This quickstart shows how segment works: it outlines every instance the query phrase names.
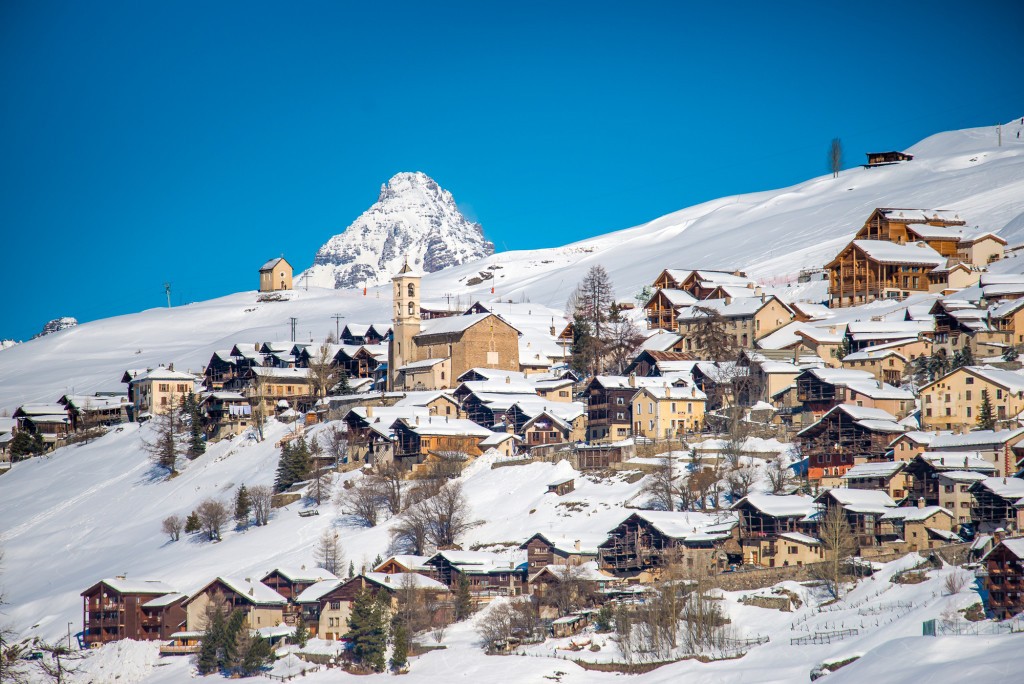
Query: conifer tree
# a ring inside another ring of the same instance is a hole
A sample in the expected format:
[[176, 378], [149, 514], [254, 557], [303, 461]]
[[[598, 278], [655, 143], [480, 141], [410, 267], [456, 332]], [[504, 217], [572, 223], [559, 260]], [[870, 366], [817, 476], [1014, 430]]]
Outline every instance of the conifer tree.
[[992, 430], [996, 426], [989, 394], [987, 389], [981, 390], [981, 404], [979, 408], [977, 419], [977, 423], [980, 429], [985, 430]]
[[348, 577], [350, 578], [354, 577], [355, 573], [354, 562], [350, 560], [350, 562], [348, 570]]
[[408, 664], [408, 656], [410, 645], [410, 638], [409, 631], [404, 622], [396, 616], [392, 624], [392, 653], [389, 664], [392, 671], [397, 672], [401, 672], [405, 670]]
[[187, 516], [184, 529], [185, 533], [192, 533], [199, 532], [202, 528], [202, 524], [196, 511], [193, 511]]
[[1018, 359], [1019, 354], [1015, 346], [1009, 345], [1002, 355], [1002, 359], [1007, 362], [1012, 362]]
[[221, 665], [221, 651], [226, 629], [227, 615], [224, 603], [216, 597], [207, 605], [206, 616], [206, 627], [200, 639], [200, 650], [198, 656], [198, 664], [199, 673], [205, 675], [215, 672]]
[[[384, 615], [385, 611], [382, 601], [370, 591], [364, 590], [357, 595], [352, 607], [352, 612], [348, 620], [349, 629], [345, 636], [350, 641], [352, 655], [357, 662], [377, 672], [382, 672], [385, 668], [385, 654], [387, 646], [388, 631]], [[380, 595], [387, 595], [383, 590]]]
[[191, 460], [205, 453], [206, 445], [203, 432], [201, 407], [198, 398], [190, 391], [183, 404], [183, 408], [184, 416], [188, 423], [189, 429], [189, 442], [187, 450], [187, 455]]
[[288, 489], [294, 482], [292, 475], [293, 448], [290, 441], [285, 441], [281, 447], [281, 453], [275, 479], [275, 492], [282, 492]]
[[353, 393], [351, 387], [348, 373], [343, 370], [339, 372], [338, 381], [334, 389], [334, 395], [347, 395]]
[[456, 589], [455, 600], [455, 616], [457, 621], [463, 620], [469, 617], [473, 612], [472, 597], [470, 590], [470, 584], [468, 578], [464, 573], [460, 573]]
[[165, 411], [154, 416], [150, 422], [155, 436], [151, 439], [143, 438], [143, 449], [149, 453], [154, 464], [167, 470], [172, 477], [177, 474], [177, 462], [179, 457], [186, 455], [189, 438], [189, 434], [181, 402], [172, 395], [170, 399], [170, 404]]
[[311, 460], [311, 456], [308, 443], [301, 436], [297, 442], [292, 451], [291, 477], [293, 478], [292, 483], [299, 482], [309, 479], [312, 469]]
[[243, 526], [247, 524], [252, 508], [252, 502], [247, 489], [243, 483], [237, 490], [234, 511], [234, 519], [238, 524]]
[[310, 631], [303, 618], [301, 612], [297, 618], [294, 636], [295, 641], [301, 648], [305, 647], [310, 637]]

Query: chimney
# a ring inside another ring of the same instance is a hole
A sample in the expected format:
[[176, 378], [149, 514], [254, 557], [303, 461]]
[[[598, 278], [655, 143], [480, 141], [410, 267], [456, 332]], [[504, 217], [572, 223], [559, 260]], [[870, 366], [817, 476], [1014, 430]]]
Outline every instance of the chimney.
[[420, 417], [417, 415], [415, 418], [415, 425], [417, 425], [417, 427], [420, 423]]
[[366, 417], [371, 419], [374, 415], [373, 408], [373, 406], [367, 406], [366, 409]]
[[925, 501], [924, 497], [920, 497], [917, 502], [917, 507], [922, 510], [925, 506]]
[[510, 384], [511, 382], [511, 377], [510, 375], [506, 375], [505, 378], [505, 382], [506, 384]]
[[384, 581], [386, 582], [384, 583], [390, 583], [390, 575], [385, 575]]
[[1005, 532], [1004, 528], [1000, 527], [1001, 528], [996, 529], [993, 535], [994, 545], [998, 545], [1003, 539]]
[[556, 337], [557, 333], [553, 317], [551, 320], [551, 324], [549, 330], [549, 332], [552, 337]]
[[581, 541], [577, 539], [578, 540], [575, 540], [574, 546], [576, 551], [580, 551], [581, 549]]
[[629, 386], [633, 388], [637, 387], [636, 386], [636, 376], [635, 372], [629, 374]]

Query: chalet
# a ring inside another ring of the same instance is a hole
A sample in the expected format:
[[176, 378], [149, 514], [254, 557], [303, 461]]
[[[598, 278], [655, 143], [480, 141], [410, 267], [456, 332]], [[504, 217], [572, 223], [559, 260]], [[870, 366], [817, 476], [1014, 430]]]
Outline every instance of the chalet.
[[915, 408], [914, 395], [910, 392], [876, 380], [867, 371], [827, 368], [809, 368], [796, 377], [797, 398], [809, 420], [817, 419], [840, 404], [847, 404], [859, 407], [879, 409], [898, 417], [904, 417]]
[[571, 402], [573, 398], [573, 389], [576, 382], [571, 378], [561, 378], [563, 379], [537, 380], [532, 382], [538, 396], [547, 401], [565, 403]]
[[698, 301], [695, 297], [686, 291], [675, 289], [658, 289], [647, 302], [644, 306], [648, 329], [661, 329], [674, 332], [678, 327], [677, 314], [680, 309], [697, 305]]
[[968, 530], [973, 534], [971, 511], [974, 500], [969, 488], [975, 483], [985, 479], [986, 475], [982, 473], [963, 470], [950, 470], [937, 473], [937, 480], [939, 495], [939, 505], [953, 513], [954, 517], [953, 530], [959, 533], [964, 532], [964, 536], [969, 537]]
[[397, 407], [419, 407], [427, 409], [429, 416], [445, 416], [453, 418], [463, 418], [460, 405], [450, 393], [439, 391], [429, 391], [425, 392], [408, 392], [393, 405]]
[[427, 461], [428, 457], [441, 458], [456, 454], [467, 463], [469, 459], [483, 454], [479, 444], [493, 433], [468, 419], [453, 419], [429, 416], [424, 419], [417, 417], [413, 419], [400, 418], [391, 425], [391, 430], [394, 435], [394, 462], [404, 469], [408, 470]]
[[351, 323], [344, 326], [341, 331], [339, 342], [344, 345], [354, 346], [373, 345], [379, 345], [385, 342], [392, 332], [391, 324], [357, 324]]
[[723, 319], [726, 333], [730, 335], [734, 346], [741, 348], [752, 347], [760, 339], [792, 322], [796, 316], [789, 306], [773, 295], [758, 297], [726, 298], [702, 300], [696, 305], [682, 309], [678, 313], [678, 332], [682, 338], [682, 350], [702, 359], [709, 359], [713, 350], [699, 349], [695, 334], [705, 322], [710, 309]]
[[679, 347], [682, 338], [674, 331], [671, 332], [660, 328], [656, 328], [640, 333], [646, 336], [639, 346], [639, 349], [643, 350], [662, 351], [680, 351]]
[[272, 570], [260, 579], [262, 583], [290, 601], [294, 601], [304, 590], [319, 582], [339, 579], [334, 574], [323, 568], [316, 568], [306, 569], [304, 566], [300, 568], [286, 567], [279, 567]]
[[878, 461], [858, 464], [846, 471], [842, 478], [845, 487], [852, 489], [872, 490], [883, 491], [895, 501], [900, 501], [907, 497], [908, 492], [909, 478], [904, 471], [907, 466], [907, 461]]
[[926, 243], [902, 244], [878, 240], [855, 239], [826, 265], [830, 276], [829, 297], [832, 306], [851, 306], [881, 299], [903, 299], [914, 293], [927, 293], [929, 289], [928, 272], [946, 264], [946, 258]]
[[704, 418], [707, 396], [695, 387], [671, 387], [666, 383], [661, 386], [641, 387], [632, 398], [633, 434], [651, 439], [665, 439], [676, 438], [687, 433], [700, 432], [704, 426]]
[[203, 395], [200, 405], [204, 418], [206, 432], [211, 441], [240, 434], [250, 426], [253, 420], [252, 409], [248, 399], [237, 392], [223, 391], [215, 391]]
[[524, 569], [506, 558], [493, 553], [451, 550], [439, 551], [424, 562], [427, 574], [446, 586], [452, 588], [456, 587], [462, 576], [466, 577], [469, 583], [470, 592], [479, 599], [497, 596], [517, 596], [524, 593], [526, 577]]
[[246, 370], [241, 377], [225, 385], [229, 391], [240, 391], [249, 399], [255, 410], [258, 404], [262, 404], [264, 415], [271, 415], [279, 400], [292, 401], [312, 396], [312, 390], [308, 368], [253, 367]]
[[618, 577], [640, 577], [651, 578], [667, 565], [678, 563], [685, 568], [698, 571], [716, 571], [725, 567], [728, 552], [736, 550], [737, 519], [735, 515], [723, 514], [714, 515], [694, 512], [639, 511], [632, 514], [610, 531], [607, 539], [598, 546], [600, 567]]
[[974, 498], [971, 516], [977, 532], [991, 532], [1001, 528], [1017, 532], [1024, 529], [1024, 508], [1020, 504], [1024, 496], [1024, 479], [1013, 477], [990, 477], [975, 482], [968, 488]]
[[552, 623], [552, 634], [557, 638], [561, 636], [570, 636], [586, 626], [589, 612], [585, 610], [569, 616], [558, 617], [557, 600], [551, 601], [554, 588], [566, 580], [573, 582], [568, 586], [575, 604], [592, 608], [596, 605], [598, 596], [611, 586], [621, 584], [621, 580], [606, 572], [600, 570], [596, 560], [575, 564], [557, 564], [544, 566], [535, 572], [531, 572], [527, 580], [527, 591], [539, 604], [541, 619], [555, 617]]
[[201, 380], [191, 373], [176, 371], [171, 368], [160, 367], [137, 375], [129, 381], [130, 395], [133, 399], [133, 413], [135, 420], [141, 420], [157, 414], [165, 413], [172, 408], [179, 406], [188, 394], [200, 392]]
[[[508, 430], [512, 430], [526, 440], [528, 423], [544, 414], [558, 419], [556, 431], [565, 439], [560, 441], [584, 441], [586, 437], [587, 415], [585, 406], [580, 402], [549, 402], [539, 397], [532, 397], [528, 395], [514, 396], [515, 401], [501, 413], [501, 421]], [[536, 431], [546, 429], [535, 425], [529, 426]]]
[[979, 268], [1003, 258], [1006, 245], [1009, 244], [1004, 239], [990, 232], [976, 232], [962, 237], [957, 244], [957, 256], [961, 261]]
[[506, 413], [512, 405], [523, 399], [537, 398], [536, 389], [531, 383], [511, 377], [500, 379], [462, 382], [455, 390], [453, 395], [460, 403], [467, 418], [481, 425], [493, 425], [503, 420]]
[[892, 452], [894, 460], [903, 461], [911, 461], [918, 455], [926, 451], [933, 440], [938, 433], [911, 430], [895, 438], [889, 445]]
[[[918, 357], [930, 355], [930, 341], [923, 339], [910, 341], [898, 341], [865, 347], [859, 351], [848, 354], [841, 359], [842, 368], [868, 372], [875, 380], [896, 386], [900, 385], [908, 365]], [[907, 352], [908, 348], [920, 349], [917, 353]]]
[[822, 547], [820, 541], [807, 534], [808, 525], [802, 521], [816, 510], [812, 498], [798, 495], [751, 494], [739, 500], [730, 508], [739, 514], [739, 538], [743, 563], [768, 567], [796, 565], [822, 560]]
[[426, 407], [402, 406], [385, 407], [381, 406], [358, 406], [344, 414], [343, 421], [347, 426], [349, 458], [354, 461], [363, 461], [367, 463], [389, 462], [393, 456], [393, 434], [392, 425], [398, 420], [403, 418], [415, 422], [416, 418], [427, 419], [431, 415]]
[[809, 478], [816, 480], [827, 478], [839, 478], [858, 461], [884, 461], [889, 451], [888, 446], [895, 436], [907, 430], [896, 422], [896, 418], [883, 410], [844, 404], [839, 404], [825, 414], [821, 419], [798, 433], [797, 437], [808, 457]]
[[767, 401], [781, 391], [794, 384], [798, 376], [808, 369], [826, 367], [824, 360], [812, 354], [795, 349], [791, 350], [750, 349], [741, 351], [737, 364], [741, 367], [747, 368], [747, 383], [751, 389], [750, 394], [753, 401]]
[[258, 353], [254, 352], [246, 356], [232, 354], [230, 349], [215, 351], [206, 365], [204, 372], [204, 384], [209, 388], [214, 391], [223, 389], [224, 385], [240, 376], [243, 370], [255, 365], [260, 365]]
[[625, 376], [634, 375], [639, 377], [675, 375], [681, 373], [685, 374], [691, 372], [695, 361], [692, 355], [687, 353], [670, 351], [663, 351], [652, 349], [643, 349], [623, 371]]
[[244, 579], [221, 576], [211, 581], [185, 601], [184, 606], [187, 616], [187, 629], [192, 632], [206, 629], [207, 609], [211, 602], [223, 601], [229, 610], [241, 609], [245, 612], [248, 625], [252, 629], [282, 624], [288, 600], [272, 589], [259, 582], [254, 582], [249, 578]]
[[66, 407], [60, 404], [24, 404], [14, 411], [12, 416], [16, 422], [17, 431], [39, 436], [43, 440], [44, 448], [51, 449], [59, 445], [71, 433], [71, 419], [68, 414]]
[[573, 433], [573, 425], [551, 411], [544, 410], [525, 421], [521, 432], [524, 443], [527, 448], [548, 444], [560, 444], [572, 441]]
[[683, 282], [692, 274], [692, 270], [678, 269], [665, 269], [658, 275], [653, 284], [653, 288], [675, 290], [680, 290]]
[[494, 432], [479, 443], [479, 448], [485, 453], [493, 449], [499, 454], [506, 457], [514, 456], [519, 451], [524, 440], [517, 435], [506, 432]]
[[1000, 356], [1007, 346], [1012, 343], [1011, 331], [1001, 329], [997, 323], [993, 324], [988, 310], [976, 307], [966, 302], [950, 300], [938, 300], [932, 306], [930, 314], [934, 320], [934, 330], [930, 335], [934, 345], [932, 354], [941, 350], [951, 359], [956, 352], [964, 353], [969, 351], [972, 357]]
[[71, 428], [76, 431], [93, 427], [109, 426], [127, 422], [128, 416], [128, 400], [126, 394], [109, 394], [81, 395], [70, 394], [62, 396], [57, 403], [65, 407], [67, 415], [71, 422]]
[[293, 270], [291, 265], [282, 256], [268, 261], [259, 269], [260, 283], [259, 292], [272, 292], [292, 289], [292, 282]]
[[879, 545], [879, 532], [878, 523], [883, 515], [898, 506], [885, 492], [880, 491], [834, 488], [821, 493], [814, 502], [822, 507], [821, 513], [817, 517], [818, 521], [823, 520], [834, 506], [839, 506], [842, 510], [861, 550]]
[[527, 552], [527, 572], [531, 575], [547, 566], [554, 565], [580, 564], [595, 560], [598, 556], [597, 539], [586, 539], [582, 541], [579, 535], [571, 536], [556, 535], [551, 533], [536, 533], [518, 548]]
[[879, 520], [878, 535], [882, 542], [904, 542], [908, 551], [920, 551], [948, 544], [959, 539], [952, 533], [955, 517], [950, 511], [939, 506], [927, 506], [920, 499], [918, 505], [894, 508], [885, 512]]
[[933, 293], [949, 294], [977, 284], [983, 271], [981, 267], [961, 262], [956, 262], [935, 268], [926, 274], [929, 291]]
[[430, 556], [425, 556], [406, 554], [392, 556], [373, 569], [375, 572], [389, 574], [423, 572], [427, 570], [423, 565]]
[[1024, 297], [1024, 273], [995, 274], [991, 273], [982, 273], [979, 283], [982, 291], [982, 300], [986, 302], [1009, 301], [1015, 301]]
[[1006, 344], [1011, 346], [1024, 344], [1024, 298], [1006, 300], [995, 303], [986, 310], [989, 317], [989, 322], [992, 327], [1004, 333]]
[[328, 590], [320, 592], [321, 583], [312, 586], [299, 598], [304, 606], [308, 606], [313, 600], [315, 588], [320, 595], [315, 599], [318, 603], [317, 637], [322, 639], [331, 640], [342, 639], [349, 629], [348, 619], [351, 614], [353, 604], [360, 593], [367, 591], [376, 596], [381, 592], [386, 592], [390, 597], [389, 607], [392, 611], [397, 609], [398, 593], [404, 586], [424, 591], [431, 595], [430, 600], [447, 595], [449, 591], [447, 587], [433, 579], [418, 573], [390, 574], [375, 572], [368, 572], [346, 580], [336, 580]]
[[1024, 611], [1024, 537], [1001, 540], [982, 560], [987, 571], [984, 581], [988, 596], [988, 607], [998, 620], [1010, 619]]
[[[979, 451], [960, 451], [934, 452], [924, 451], [906, 463], [905, 474], [912, 479], [907, 495], [911, 501], [923, 500], [928, 505], [940, 505], [955, 511], [962, 509], [958, 502], [964, 497], [970, 509], [970, 496], [958, 497], [943, 496], [957, 493], [954, 491], [944, 491], [939, 478], [946, 473], [958, 473], [969, 472], [974, 473], [976, 477], [960, 477], [959, 479], [974, 481], [993, 476], [995, 471], [994, 465], [982, 457]], [[958, 503], [952, 506], [948, 505], [951, 500]]]
[[396, 373], [395, 387], [399, 389], [415, 390], [448, 389], [451, 382], [451, 358], [429, 358], [411, 362], [397, 368]]
[[[688, 272], [679, 284], [678, 289], [688, 292], [697, 300], [705, 300], [711, 298], [715, 290], [723, 286], [749, 289], [753, 291], [756, 287], [756, 283], [748, 277], [741, 271], [724, 271], [697, 270]], [[761, 296], [759, 291], [756, 296]]]
[[887, 165], [913, 160], [913, 155], [897, 151], [887, 151], [885, 152], [872, 152], [866, 153], [868, 161], [865, 167], [868, 168], [879, 166]]
[[182, 605], [187, 597], [161, 582], [149, 580], [131, 580], [121, 576], [102, 580], [82, 592], [83, 602], [83, 640], [87, 647], [124, 639], [143, 640], [155, 640], [168, 639], [172, 633], [181, 629], [185, 622], [185, 611]]
[[998, 423], [1006, 424], [1014, 420], [1024, 409], [1024, 375], [988, 366], [962, 366], [920, 388], [921, 424], [923, 428], [933, 430], [942, 429], [967, 431], [977, 426], [978, 415], [983, 399], [983, 392], [987, 393], [993, 416]]
[[665, 384], [662, 378], [648, 378], [633, 376], [605, 376], [599, 375], [593, 377], [585, 387], [583, 393], [587, 400], [587, 441], [617, 441], [629, 436], [632, 426], [631, 406], [633, 397], [640, 387], [659, 386]]
[[833, 367], [838, 367], [842, 364], [839, 351], [846, 333], [845, 326], [833, 325], [826, 327], [803, 327], [793, 332], [800, 340], [801, 345]]

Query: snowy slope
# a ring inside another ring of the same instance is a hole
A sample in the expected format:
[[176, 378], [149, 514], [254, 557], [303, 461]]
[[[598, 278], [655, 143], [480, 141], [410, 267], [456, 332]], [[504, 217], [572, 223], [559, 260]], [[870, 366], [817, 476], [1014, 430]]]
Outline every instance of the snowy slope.
[[382, 186], [378, 201], [359, 217], [342, 233], [333, 237], [317, 251], [313, 266], [307, 271], [310, 283], [321, 287], [352, 288], [386, 284], [407, 258], [415, 266], [426, 272], [434, 272], [492, 254], [495, 246], [485, 240], [481, 226], [466, 219], [459, 210], [452, 195], [423, 173], [399, 173]]

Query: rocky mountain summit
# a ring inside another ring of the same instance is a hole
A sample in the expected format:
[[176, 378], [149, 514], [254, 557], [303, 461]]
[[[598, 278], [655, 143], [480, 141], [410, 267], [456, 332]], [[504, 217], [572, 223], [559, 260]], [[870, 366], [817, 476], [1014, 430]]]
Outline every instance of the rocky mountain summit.
[[355, 288], [387, 283], [407, 259], [413, 266], [425, 272], [434, 272], [494, 254], [494, 245], [485, 239], [481, 225], [468, 220], [458, 208], [452, 195], [423, 172], [397, 174], [382, 186], [377, 202], [361, 215], [342, 233], [333, 237], [319, 249], [308, 273], [309, 283], [320, 287]]

